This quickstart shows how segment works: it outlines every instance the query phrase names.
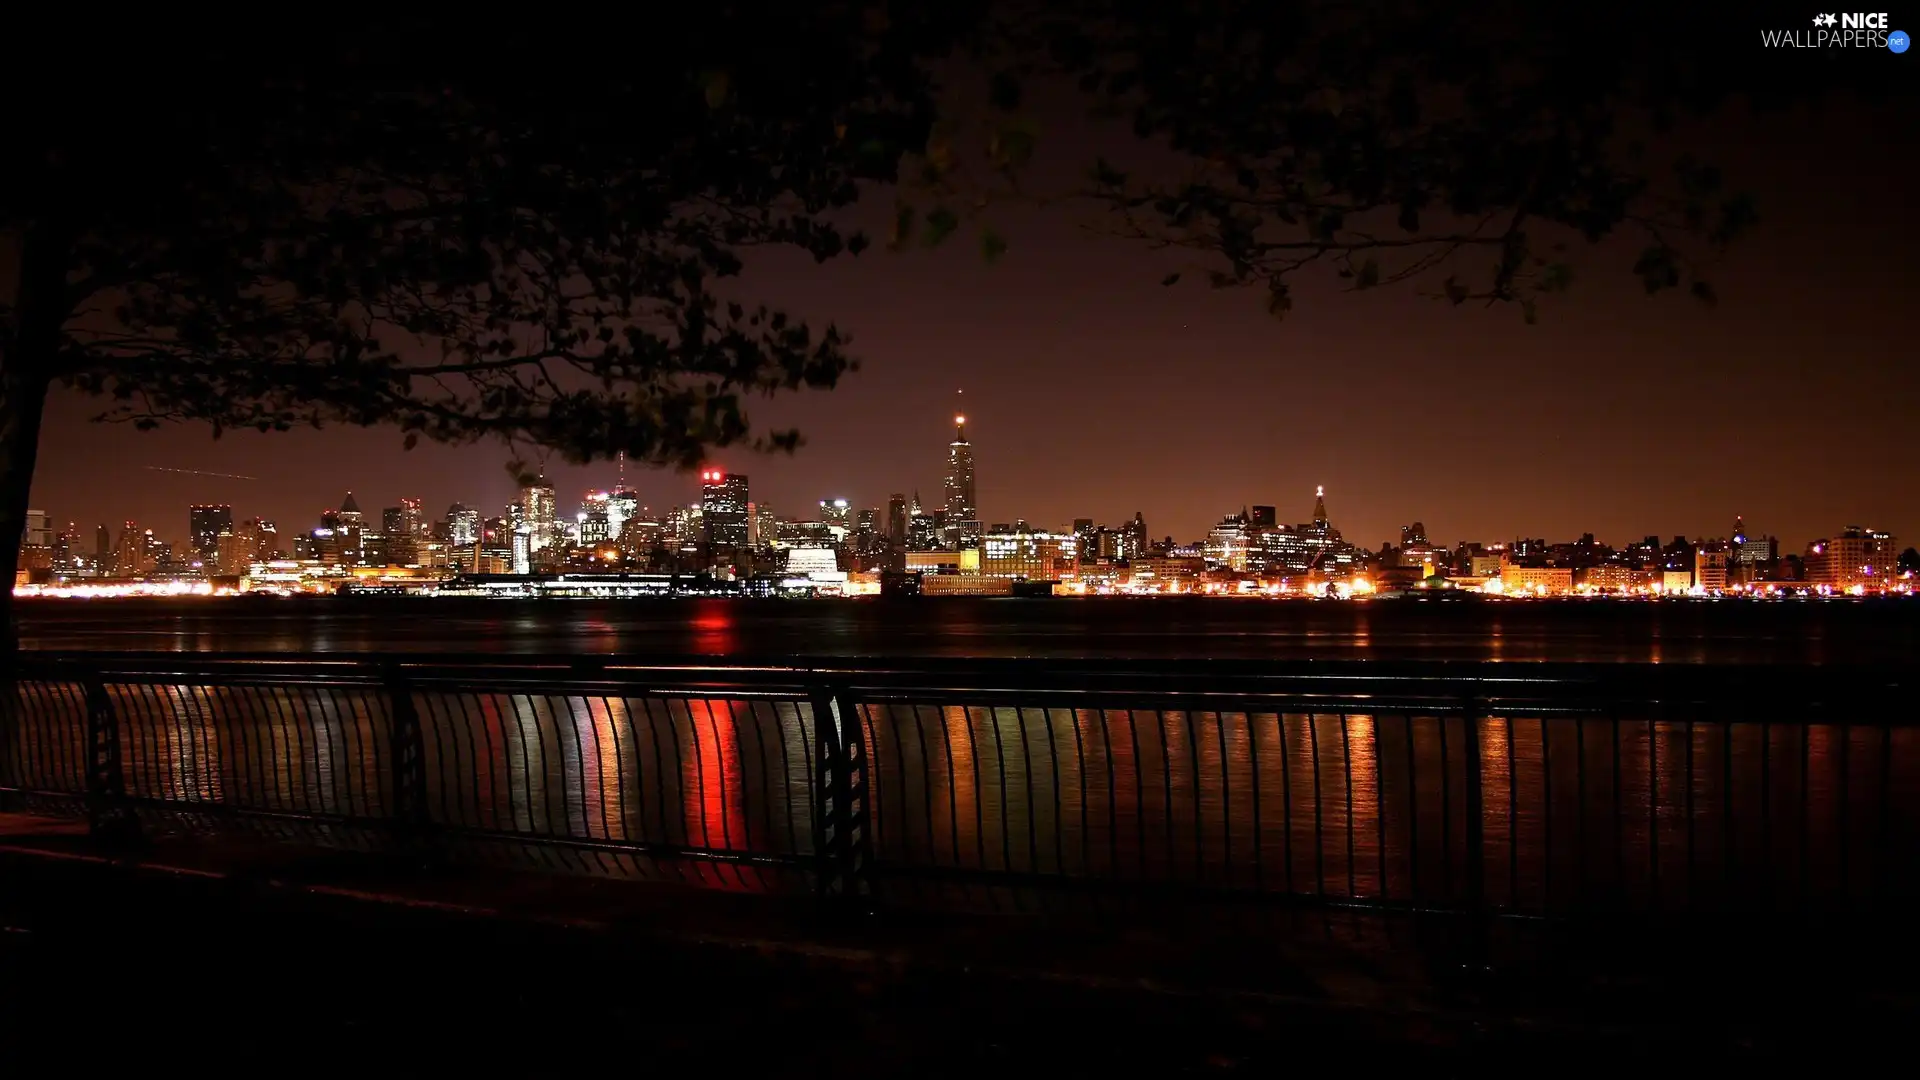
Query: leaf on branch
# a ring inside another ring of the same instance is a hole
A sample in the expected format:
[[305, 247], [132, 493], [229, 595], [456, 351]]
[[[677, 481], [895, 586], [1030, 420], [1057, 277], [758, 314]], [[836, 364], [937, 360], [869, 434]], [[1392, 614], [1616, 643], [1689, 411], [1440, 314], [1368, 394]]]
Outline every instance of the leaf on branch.
[[1697, 280], [1691, 284], [1690, 293], [1694, 298], [1709, 307], [1717, 306], [1717, 294], [1713, 287], [1707, 281]]
[[1460, 282], [1455, 277], [1449, 276], [1443, 284], [1443, 290], [1448, 300], [1456, 306], [1462, 304], [1468, 299], [1469, 291], [1466, 285]]
[[419, 443], [420, 437], [419, 432], [407, 432], [403, 439], [403, 449], [409, 451], [415, 449]]
[[1293, 305], [1289, 288], [1285, 281], [1276, 278], [1270, 281], [1267, 309], [1268, 313], [1277, 318], [1282, 318], [1292, 310]]
[[889, 247], [897, 250], [907, 243], [913, 234], [916, 218], [915, 207], [902, 203], [896, 209], [889, 236]]
[[1039, 134], [1037, 126], [1026, 120], [1013, 120], [999, 126], [989, 140], [988, 151], [996, 166], [1003, 169], [1019, 168], [1031, 160], [1037, 146]]
[[1521, 309], [1524, 322], [1528, 325], [1533, 325], [1537, 323], [1538, 316], [1537, 305], [1533, 299], [1521, 300]]
[[981, 229], [980, 236], [981, 252], [984, 259], [989, 265], [996, 263], [1008, 248], [1008, 244], [1004, 237], [990, 227]]
[[1161, 286], [1171, 286], [1175, 284], [1180, 280], [1182, 276], [1180, 272], [1176, 272], [1166, 275], [1161, 282]]
[[922, 239], [923, 244], [928, 247], [935, 247], [945, 242], [958, 228], [959, 218], [953, 210], [943, 205], [936, 207], [927, 214]]
[[1356, 289], [1366, 289], [1371, 288], [1379, 284], [1380, 274], [1377, 260], [1368, 257], [1360, 266], [1355, 284]]

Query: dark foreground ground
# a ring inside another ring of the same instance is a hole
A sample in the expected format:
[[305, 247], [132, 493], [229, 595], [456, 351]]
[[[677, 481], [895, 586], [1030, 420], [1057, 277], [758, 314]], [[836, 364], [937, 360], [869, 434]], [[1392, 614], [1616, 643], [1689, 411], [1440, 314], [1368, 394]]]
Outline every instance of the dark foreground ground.
[[158, 843], [134, 853], [99, 849], [69, 828], [19, 817], [0, 820], [0, 1075], [128, 1066], [219, 1075], [476, 1067], [545, 1073], [669, 1067], [807, 1075], [856, 1069], [915, 1075], [1248, 1074], [1418, 1066], [1445, 1076], [1465, 1071], [1672, 1071], [1698, 1062], [1769, 1067], [1797, 1057], [1828, 1068], [1901, 1043], [1920, 1010], [1892, 941], [1847, 925], [1808, 934], [1776, 923], [1715, 928], [1628, 927], [1602, 938], [1541, 923], [1500, 926], [1477, 952], [1470, 929], [1421, 919], [1239, 909], [919, 916], [607, 881], [349, 859], [281, 847]]

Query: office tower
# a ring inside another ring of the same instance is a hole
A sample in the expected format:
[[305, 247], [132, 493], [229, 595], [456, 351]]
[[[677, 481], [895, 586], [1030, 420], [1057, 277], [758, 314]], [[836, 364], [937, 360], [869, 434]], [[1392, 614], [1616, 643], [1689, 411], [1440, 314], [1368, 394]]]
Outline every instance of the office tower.
[[524, 575], [533, 572], [533, 550], [532, 546], [533, 530], [531, 525], [524, 522], [513, 531], [511, 542], [511, 573]]
[[640, 511], [639, 497], [636, 492], [621, 486], [609, 493], [607, 500], [607, 525], [610, 538], [618, 540], [627, 522], [635, 517]]
[[835, 545], [845, 542], [851, 530], [850, 511], [850, 503], [846, 498], [834, 497], [820, 500], [818, 520], [825, 525]]
[[481, 539], [481, 521], [478, 511], [456, 502], [449, 507], [445, 516], [450, 544], [457, 550], [474, 546]]
[[952, 547], [962, 549], [978, 546], [981, 530], [978, 509], [973, 448], [966, 437], [964, 415], [955, 416], [955, 439], [950, 443], [948, 467], [945, 479], [945, 506], [946, 530]]
[[748, 476], [716, 469], [702, 471], [701, 532], [703, 541], [715, 549], [738, 550], [749, 546], [748, 510], [749, 506]]
[[1277, 527], [1277, 511], [1275, 506], [1256, 505], [1251, 508], [1250, 525], [1254, 528], [1272, 528]]
[[94, 547], [95, 569], [103, 572], [107, 570], [113, 550], [111, 532], [106, 524], [102, 523], [96, 526]]
[[529, 557], [555, 544], [556, 491], [542, 475], [522, 488], [519, 504], [520, 511], [518, 525], [525, 525], [527, 530]]
[[217, 559], [219, 535], [224, 532], [231, 533], [234, 525], [231, 505], [191, 505], [189, 516], [189, 530], [190, 544], [194, 557], [205, 563], [211, 564]]
[[323, 527], [331, 519], [333, 534], [332, 554], [335, 560], [345, 565], [357, 565], [360, 561], [361, 540], [364, 533], [363, 515], [352, 493], [347, 492], [338, 510], [323, 514]]
[[901, 493], [894, 493], [889, 496], [887, 508], [887, 536], [889, 544], [895, 548], [904, 550], [906, 544], [908, 511], [906, 496]]
[[1133, 521], [1124, 526], [1121, 558], [1129, 559], [1143, 557], [1148, 554], [1151, 544], [1142, 512], [1137, 511]]

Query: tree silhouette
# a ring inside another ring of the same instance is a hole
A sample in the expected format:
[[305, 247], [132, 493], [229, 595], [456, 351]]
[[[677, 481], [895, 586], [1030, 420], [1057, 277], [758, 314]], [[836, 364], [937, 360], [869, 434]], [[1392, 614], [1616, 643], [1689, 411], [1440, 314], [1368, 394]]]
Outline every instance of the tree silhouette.
[[[11, 581], [48, 388], [68, 385], [104, 398], [104, 419], [147, 425], [179, 420], [273, 431], [309, 424], [395, 425], [413, 441], [497, 438], [540, 445], [575, 460], [624, 452], [635, 461], [688, 465], [717, 445], [792, 448], [796, 432], [754, 430], [744, 404], [750, 395], [832, 385], [852, 364], [845, 337], [726, 293], [747, 249], [786, 244], [826, 259], [864, 245], [832, 222], [869, 182], [907, 181], [932, 204], [893, 222], [896, 242], [937, 243], [1025, 170], [1041, 132], [1021, 111], [1026, 79], [1071, 77], [1101, 110], [1131, 116], [1138, 137], [1173, 147], [1189, 170], [1176, 179], [1101, 164], [1085, 192], [1132, 236], [1195, 253], [1213, 285], [1264, 287], [1271, 311], [1287, 311], [1296, 272], [1327, 265], [1358, 289], [1436, 275], [1446, 299], [1533, 304], [1572, 282], [1572, 251], [1626, 228], [1647, 238], [1635, 271], [1651, 291], [1680, 286], [1711, 299], [1696, 253], [1732, 241], [1754, 216], [1707, 165], [1636, 158], [1626, 117], [1712, 104], [1727, 89], [1672, 61], [1706, 41], [1669, 22], [1641, 38], [1673, 46], [1653, 52], [1594, 41], [1587, 7], [1248, 0], [877, 3], [693, 7], [615, 45], [521, 30], [498, 57], [448, 43], [440, 26], [380, 26], [264, 43], [222, 33], [89, 36], [87, 78], [48, 94], [32, 65], [9, 65], [6, 88], [20, 109], [0, 163], [0, 250], [18, 269], [0, 288], [0, 581]], [[967, 117], [936, 114], [936, 74], [983, 74], [988, 182], [969, 176], [956, 147]], [[971, 47], [966, 59], [933, 64], [957, 40]], [[997, 257], [1007, 241], [986, 231], [981, 253]]]
[[786, 244], [824, 260], [864, 245], [829, 219], [870, 181], [889, 181], [904, 150], [924, 145], [932, 114], [926, 65], [952, 29], [935, 17], [845, 4], [807, 10], [706, 5], [645, 39], [599, 50], [579, 37], [515, 36], [512, 57], [477, 56], [429, 25], [354, 27], [350, 36], [265, 41], [183, 31], [102, 37], [79, 88], [43, 95], [22, 65], [9, 65], [8, 100], [36, 103], [15, 117], [0, 168], [0, 251], [17, 267], [11, 290], [0, 275], [0, 579], [9, 597], [47, 391], [63, 384], [104, 398], [103, 418], [146, 427], [173, 420], [266, 431], [333, 424], [398, 426], [406, 441], [498, 438], [548, 447], [573, 460], [624, 452], [631, 460], [684, 466], [718, 445], [792, 448], [797, 432], [753, 430], [744, 403], [748, 395], [831, 386], [851, 366], [845, 335], [721, 293], [749, 248]]
[[[1706, 113], [1741, 91], [1768, 91], [1781, 82], [1704, 66], [1694, 14], [1666, 12], [1657, 31], [1624, 11], [1583, 5], [1421, 5], [1368, 0], [1199, 0], [1174, 4], [1127, 0], [1077, 0], [1069, 3], [1001, 4], [980, 52], [996, 72], [974, 154], [957, 154], [955, 119], [944, 118], [928, 156], [905, 175], [923, 184], [922, 236], [937, 241], [957, 230], [956, 207], [978, 208], [983, 187], [1002, 198], [1017, 191], [1039, 131], [1018, 119], [1023, 89], [1036, 77], [1072, 77], [1100, 114], [1125, 117], [1141, 140], [1176, 151], [1173, 167], [1126, 167], [1102, 159], [1076, 194], [1107, 212], [1102, 225], [1150, 245], [1192, 254], [1193, 272], [1216, 287], [1259, 287], [1276, 316], [1291, 310], [1294, 278], [1322, 267], [1358, 290], [1419, 279], [1448, 302], [1511, 303], [1531, 322], [1541, 299], [1570, 287], [1581, 251], [1608, 237], [1630, 235], [1640, 244], [1632, 270], [1649, 293], [1680, 288], [1710, 303], [1713, 259], [1757, 220], [1754, 205], [1711, 164], [1683, 154], [1663, 158], [1649, 148], [1678, 115]], [[991, 255], [1005, 244], [987, 229], [981, 243]], [[1812, 78], [1794, 81], [1795, 93], [1810, 91]]]

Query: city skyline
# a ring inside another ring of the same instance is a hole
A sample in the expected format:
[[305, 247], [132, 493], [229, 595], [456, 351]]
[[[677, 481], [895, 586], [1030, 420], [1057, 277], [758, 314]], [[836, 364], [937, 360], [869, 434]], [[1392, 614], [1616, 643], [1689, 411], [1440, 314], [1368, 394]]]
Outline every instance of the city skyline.
[[[1042, 213], [1009, 212], [1013, 245], [995, 266], [958, 247], [814, 263], [803, 252], [754, 255], [741, 282], [798, 312], [847, 326], [866, 365], [835, 389], [754, 403], [757, 426], [799, 426], [808, 441], [792, 456], [720, 450], [710, 464], [753, 475], [756, 500], [802, 515], [828, 490], [875, 508], [899, 490], [940, 503], [946, 455], [930, 432], [953, 416], [954, 388], [963, 386], [985, 517], [1062, 522], [1089, 515], [1115, 522], [1144, 509], [1157, 534], [1198, 535], [1227, 511], [1323, 484], [1338, 498], [1349, 535], [1372, 547], [1417, 516], [1441, 536], [1702, 534], [1743, 513], [1794, 548], [1851, 521], [1920, 536], [1920, 470], [1914, 470], [1904, 337], [1891, 329], [1917, 281], [1915, 263], [1882, 209], [1899, 204], [1913, 170], [1885, 167], [1877, 147], [1920, 133], [1920, 117], [1866, 104], [1855, 110], [1729, 121], [1683, 134], [1754, 188], [1765, 223], [1716, 274], [1718, 307], [1638, 294], [1630, 246], [1600, 244], [1573, 292], [1544, 305], [1534, 326], [1506, 307], [1451, 306], [1411, 286], [1348, 295], [1336, 280], [1301, 280], [1292, 313], [1276, 321], [1246, 292], [1158, 284], [1180, 265]], [[392, 429], [228, 433], [217, 442], [199, 425], [148, 431], [85, 422], [98, 403], [57, 389], [50, 400], [31, 502], [64, 524], [152, 520], [178, 540], [191, 502], [230, 503], [239, 514], [305, 522], [349, 485], [384, 507], [405, 494], [480, 507], [503, 505], [516, 491], [504, 445], [422, 446], [407, 453]], [[627, 483], [652, 505], [697, 501], [697, 476], [626, 467]], [[567, 465], [543, 463], [564, 500], [613, 484], [617, 464]], [[1080, 160], [1090, 136], [1064, 133], [1054, 167]], [[886, 207], [860, 206], [852, 219], [884, 235]], [[1821, 175], [1848, 174], [1851, 197], [1833, 202]]]
[[[655, 509], [656, 515], [679, 506], [723, 511], [726, 519], [720, 527], [732, 547], [748, 536], [748, 506], [756, 517], [769, 505], [777, 518], [795, 521], [824, 520], [828, 500], [776, 503], [749, 495], [748, 474], [704, 464], [695, 475], [653, 472], [654, 479], [688, 479], [692, 496], [651, 501], [620, 464], [614, 481], [602, 487], [588, 487], [573, 499], [542, 470], [529, 486], [515, 479], [511, 497], [493, 507], [456, 498], [448, 501], [446, 510], [435, 513], [431, 496], [414, 495], [368, 501], [387, 517], [402, 514], [425, 521], [443, 520], [457, 513], [482, 521], [505, 516], [511, 529], [523, 516], [537, 534], [557, 521], [585, 520], [593, 503], [621, 490], [637, 497], [637, 506]], [[36, 505], [55, 533], [70, 526], [84, 539], [92, 528], [108, 528], [111, 520], [187, 549], [210, 548], [219, 530], [208, 523], [258, 519], [297, 534], [316, 524], [327, 527], [341, 513], [361, 514], [354, 489], [348, 489], [343, 496], [304, 519], [251, 512], [241, 504], [205, 502], [186, 505], [187, 527], [177, 536], [169, 531], [166, 519], [113, 518], [91, 523]], [[925, 506], [928, 514], [945, 511], [950, 521], [955, 505], [976, 517], [966, 522], [977, 545], [980, 530], [1021, 520], [1036, 529], [1071, 532], [1070, 522], [1089, 520], [1100, 526], [1126, 528], [1129, 516], [1076, 515], [1056, 520], [1020, 513], [982, 515], [978, 503], [973, 442], [966, 435], [967, 416], [954, 415], [954, 432], [940, 486], [942, 501]], [[1735, 535], [1710, 529], [1651, 530], [1611, 537], [1589, 527], [1562, 534], [1528, 530], [1450, 537], [1441, 527], [1428, 530], [1443, 547], [1469, 543], [1501, 544], [1511, 540], [1578, 538], [1591, 535], [1600, 545], [1625, 546], [1647, 538], [1725, 539]], [[1242, 500], [1238, 508], [1226, 507], [1202, 528], [1191, 532], [1164, 531], [1149, 523], [1150, 540], [1171, 537], [1176, 543], [1195, 543], [1215, 525], [1251, 510], [1256, 514], [1286, 505], [1284, 496], [1262, 491]], [[1870, 516], [1856, 516], [1802, 538], [1770, 531], [1762, 519], [1750, 532], [1777, 540], [1782, 554], [1795, 552], [1846, 527], [1881, 528]], [[898, 491], [876, 501], [836, 494], [840, 517], [870, 511], [884, 531]], [[1327, 485], [1314, 484], [1312, 523], [1321, 527], [1328, 525]], [[1374, 550], [1394, 542], [1393, 532], [1376, 541], [1357, 533], [1347, 539], [1360, 548]], [[1404, 543], [1410, 522], [1422, 528], [1432, 515], [1413, 515], [1394, 528]], [[942, 543], [966, 545], [954, 526], [948, 526]], [[529, 550], [547, 546], [544, 535], [530, 540]], [[1749, 514], [1736, 510], [1731, 519], [1738, 526]], [[1145, 508], [1135, 509], [1151, 523], [1158, 520]], [[526, 502], [530, 492], [539, 505], [529, 511]], [[189, 471], [167, 469], [177, 475], [206, 475]]]
[[[1376, 545], [1417, 514], [1442, 535], [1699, 533], [1743, 513], [1795, 545], [1862, 518], [1899, 534], [1920, 534], [1920, 471], [1912, 470], [1903, 335], [1888, 330], [1914, 283], [1914, 264], [1878, 209], [1900, 202], [1901, 174], [1871, 167], [1869, 110], [1821, 119], [1798, 114], [1770, 127], [1783, 156], [1824, 161], [1858, 181], [1854, 198], [1830, 205], [1804, 169], [1772, 167], [1728, 132], [1701, 135], [1757, 174], [1766, 224], [1718, 274], [1719, 307], [1638, 295], [1633, 281], [1598, 271], [1528, 326], [1508, 308], [1451, 307], [1426, 296], [1349, 296], [1333, 282], [1301, 282], [1296, 310], [1277, 322], [1246, 294], [1158, 284], [1158, 266], [1119, 240], [1082, 235], [1041, 214], [1013, 223], [1017, 243], [996, 266], [960, 250], [842, 259], [816, 267], [807, 258], [755, 258], [746, 278], [802, 312], [843, 319], [869, 363], [835, 390], [755, 404], [757, 425], [802, 427], [807, 443], [793, 456], [719, 452], [711, 463], [755, 476], [756, 497], [793, 514], [831, 489], [869, 506], [902, 489], [938, 500], [946, 459], [926, 433], [950, 417], [955, 386], [964, 385], [985, 517], [1120, 517], [1141, 508], [1175, 535], [1202, 531], [1230, 507], [1323, 483], [1341, 497], [1351, 534]], [[185, 503], [215, 502], [301, 522], [352, 485], [383, 506], [406, 494], [486, 506], [514, 498], [504, 446], [425, 446], [403, 453], [395, 430], [326, 429], [210, 438], [203, 426], [155, 430], [85, 423], [96, 403], [56, 389], [44, 427], [33, 503], [63, 523], [162, 518], [171, 533]], [[697, 477], [627, 468], [628, 481], [647, 502], [694, 502]], [[545, 471], [565, 496], [612, 485], [613, 461], [582, 468], [547, 460]], [[1602, 245], [1594, 262], [1631, 261], [1632, 252]], [[149, 467], [244, 475], [253, 481], [144, 470]], [[1916, 118], [1881, 115], [1891, 132], [1911, 129]], [[1846, 275], [1823, 272], [1843, 251]]]

